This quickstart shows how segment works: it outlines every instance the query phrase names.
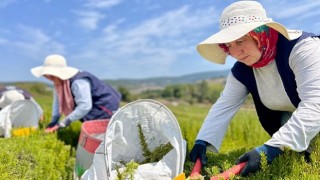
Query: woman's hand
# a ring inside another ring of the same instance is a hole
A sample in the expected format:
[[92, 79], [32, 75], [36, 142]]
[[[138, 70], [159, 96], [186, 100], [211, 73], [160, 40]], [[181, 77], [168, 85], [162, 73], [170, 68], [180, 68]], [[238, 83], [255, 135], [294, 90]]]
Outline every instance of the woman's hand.
[[191, 160], [191, 161], [195, 163], [198, 158], [200, 159], [202, 166], [205, 166], [207, 164], [206, 149], [206, 144], [208, 144], [204, 141], [200, 140], [196, 140], [195, 144], [192, 149], [189, 155], [189, 156]]
[[250, 173], [254, 173], [260, 169], [261, 159], [261, 153], [264, 153], [267, 157], [267, 162], [270, 163], [272, 162], [274, 158], [283, 153], [283, 152], [280, 148], [267, 145], [263, 145], [258, 147], [257, 147], [254, 149], [239, 157], [238, 161], [235, 163], [238, 164], [243, 162], [247, 162], [246, 166], [243, 169], [240, 173], [241, 176], [246, 176]]

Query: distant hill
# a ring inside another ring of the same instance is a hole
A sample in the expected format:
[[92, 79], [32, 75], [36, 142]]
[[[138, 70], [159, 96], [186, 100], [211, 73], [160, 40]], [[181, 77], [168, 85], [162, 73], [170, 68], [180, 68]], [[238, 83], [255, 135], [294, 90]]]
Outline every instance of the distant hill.
[[[127, 88], [130, 92], [135, 93], [141, 92], [141, 91], [149, 89], [162, 89], [169, 85], [180, 84], [187, 84], [199, 82], [203, 80], [214, 80], [212, 81], [218, 80], [225, 79], [230, 70], [223, 70], [221, 71], [212, 71], [206, 72], [196, 73], [175, 77], [158, 77], [154, 78], [136, 79], [119, 79], [113, 80], [105, 79], [104, 81], [116, 88], [120, 86]], [[32, 89], [32, 91], [40, 91], [41, 84], [46, 86], [46, 87], [51, 89], [52, 85], [49, 81], [48, 83], [30, 82], [11, 82], [1, 83], [0, 81], [0, 86], [11, 85], [16, 85], [16, 86], [28, 89]], [[43, 93], [42, 91], [38, 93]]]
[[197, 73], [190, 74], [176, 77], [158, 77], [154, 78], [138, 79], [126, 79], [108, 80], [104, 80], [111, 85], [116, 88], [120, 86], [126, 87], [128, 90], [141, 92], [142, 90], [151, 89], [161, 89], [169, 85], [177, 84], [181, 84], [194, 83], [204, 80], [212, 80], [216, 79], [227, 78], [226, 77], [230, 71], [231, 70], [224, 70], [220, 71], [213, 71]]

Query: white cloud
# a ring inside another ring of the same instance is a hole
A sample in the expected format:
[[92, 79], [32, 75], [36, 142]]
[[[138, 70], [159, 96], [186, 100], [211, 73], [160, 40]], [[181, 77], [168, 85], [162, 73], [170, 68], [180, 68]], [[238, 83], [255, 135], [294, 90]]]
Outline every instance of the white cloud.
[[1, 0], [0, 3], [0, 8], [6, 7], [7, 6], [12, 3], [16, 2], [16, 0]]
[[278, 16], [282, 18], [295, 18], [308, 17], [308, 13], [309, 14], [319, 13], [318, 9], [320, 8], [320, 2], [314, 1], [313, 3], [303, 4], [299, 5], [295, 7], [291, 7], [287, 9], [286, 10], [279, 13]]
[[95, 8], [100, 9], [109, 8], [113, 6], [117, 5], [121, 3], [121, 0], [88, 0], [88, 2], [83, 6], [90, 8]]
[[277, 6], [274, 6], [270, 1], [266, 2], [266, 6], [270, 9], [267, 9], [267, 14], [270, 14], [272, 18], [273, 17], [281, 19], [288, 19], [292, 18], [293, 20], [298, 18], [299, 19], [303, 19], [312, 16], [316, 13], [317, 14], [319, 13], [318, 9], [320, 8], [320, 1], [316, 1], [312, 0], [310, 1], [280, 1]]
[[105, 18], [106, 16], [101, 13], [100, 13], [97, 11], [77, 11], [76, 14], [80, 16], [80, 18], [78, 20], [79, 25], [84, 28], [90, 30], [95, 30], [98, 26], [99, 21]]
[[106, 17], [105, 12], [101, 12], [98, 10], [110, 8], [121, 3], [121, 0], [87, 0], [87, 1], [83, 6], [82, 10], [73, 11], [79, 16], [79, 19], [76, 21], [78, 21], [81, 27], [82, 27], [89, 30], [95, 30], [98, 26], [99, 21], [100, 21]]
[[0, 38], [0, 44], [5, 44], [9, 41], [7, 39]]
[[12, 32], [19, 35], [19, 41], [12, 41], [11, 43], [14, 48], [19, 52], [25, 54], [26, 56], [38, 59], [51, 53], [64, 53], [64, 46], [58, 42], [55, 41], [39, 29], [31, 27], [20, 25], [16, 32]]
[[[104, 28], [103, 35], [87, 44], [75, 59], [86, 59], [90, 58], [95, 60], [94, 62], [108, 68], [102, 73], [113, 73], [113, 75], [121, 77], [121, 71], [133, 71], [137, 69], [143, 69], [145, 73], [151, 75], [156, 72], [152, 69], [157, 67], [157, 73], [165, 74], [170, 71], [170, 67], [174, 62], [195, 51], [194, 47], [199, 41], [199, 35], [203, 34], [204, 28], [213, 27], [215, 22], [215, 12], [213, 7], [209, 7], [199, 10], [193, 10], [188, 6], [184, 6], [175, 10], [167, 12], [155, 18], [146, 20], [135, 26], [131, 26], [126, 29], [120, 26], [122, 21], [120, 21], [115, 24], [111, 24]], [[111, 71], [118, 70], [115, 72]]]
[[133, 6], [132, 8], [133, 11], [137, 11], [141, 10], [141, 6], [142, 8], [143, 6], [144, 10], [150, 11], [160, 9], [162, 9], [160, 8], [164, 6], [160, 3], [168, 3], [168, 1], [162, 1], [164, 2], [159, 1], [149, 0], [131, 0], [131, 3], [137, 4], [137, 6]]
[[[192, 32], [196, 31], [200, 31], [204, 28], [208, 26], [213, 26], [214, 22], [213, 17], [213, 8], [209, 8], [205, 10], [197, 11], [192, 13], [188, 5], [183, 7], [176, 10], [168, 12], [158, 17], [153, 19], [149, 19], [141, 23], [135, 27], [131, 27], [126, 30], [119, 29], [117, 25], [107, 27], [105, 30], [106, 34], [106, 38], [101, 38], [108, 44], [112, 43], [113, 45], [117, 45], [117, 47], [131, 47], [126, 51], [136, 52], [140, 52], [143, 48], [143, 52], [146, 53], [146, 48], [168, 47], [168, 49], [173, 47], [180, 48], [185, 48], [184, 46], [194, 39], [193, 37], [198, 35]], [[119, 38], [116, 43], [114, 38], [109, 38], [110, 36]]]
[[309, 0], [297, 1], [292, 1], [282, 0], [278, 1], [276, 7], [273, 2], [266, 0], [261, 4], [263, 4], [266, 9], [267, 13], [268, 16], [274, 19], [274, 20], [283, 24], [288, 28], [291, 29], [300, 29], [310, 31], [312, 31], [316, 33], [318, 30], [311, 27], [317, 27], [313, 25], [316, 22], [315, 17], [316, 17], [320, 16], [320, 11], [317, 9], [320, 9], [320, 1]]

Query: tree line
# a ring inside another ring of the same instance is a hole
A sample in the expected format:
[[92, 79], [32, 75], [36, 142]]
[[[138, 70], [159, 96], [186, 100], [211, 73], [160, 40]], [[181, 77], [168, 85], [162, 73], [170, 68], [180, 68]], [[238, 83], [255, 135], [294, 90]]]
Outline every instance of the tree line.
[[146, 90], [141, 92], [137, 94], [132, 94], [127, 88], [123, 86], [119, 86], [118, 89], [122, 96], [122, 100], [128, 102], [138, 99], [142, 98], [149, 99], [164, 99], [168, 100], [173, 101], [177, 100], [186, 102], [191, 104], [198, 103], [204, 103], [215, 102], [219, 96], [223, 88], [224, 83], [211, 83], [204, 80], [200, 82], [193, 84], [181, 84], [169, 85], [162, 89], [152, 90]]
[[[174, 101], [185, 102], [189, 104], [195, 104], [200, 103], [211, 104], [215, 102], [218, 98], [224, 87], [226, 81], [219, 82], [207, 80], [200, 81], [202, 82], [191, 84], [182, 84], [168, 85], [162, 89], [152, 90], [146, 90], [141, 92], [137, 94], [130, 93], [130, 91], [124, 86], [120, 86], [116, 89], [122, 94], [122, 101], [126, 102], [130, 102], [139, 99], [162, 99], [170, 101]], [[252, 107], [253, 103], [252, 95], [249, 95], [244, 104], [248, 107]]]

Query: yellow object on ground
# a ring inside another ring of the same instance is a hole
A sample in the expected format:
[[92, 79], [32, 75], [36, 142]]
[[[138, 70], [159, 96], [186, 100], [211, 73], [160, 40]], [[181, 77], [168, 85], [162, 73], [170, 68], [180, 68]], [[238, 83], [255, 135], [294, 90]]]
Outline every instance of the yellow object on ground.
[[180, 174], [173, 179], [174, 180], [204, 180], [204, 176], [203, 176], [199, 174], [190, 176], [186, 178], [185, 173], [182, 173]]
[[14, 129], [12, 131], [12, 136], [27, 136], [31, 134], [32, 132], [36, 131], [36, 128], [34, 127], [24, 127], [26, 128], [22, 128]]
[[185, 180], [186, 178], [185, 173], [182, 173], [180, 174], [173, 179], [174, 180]]

